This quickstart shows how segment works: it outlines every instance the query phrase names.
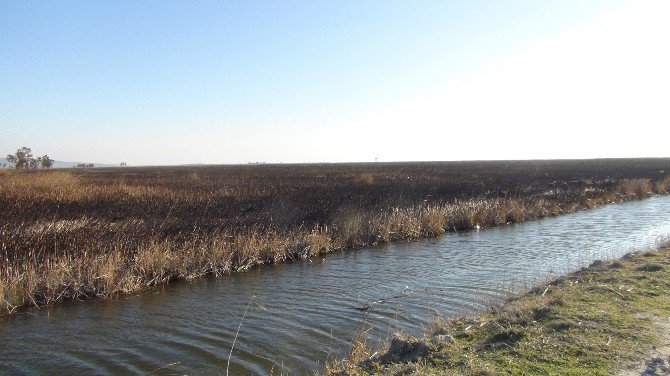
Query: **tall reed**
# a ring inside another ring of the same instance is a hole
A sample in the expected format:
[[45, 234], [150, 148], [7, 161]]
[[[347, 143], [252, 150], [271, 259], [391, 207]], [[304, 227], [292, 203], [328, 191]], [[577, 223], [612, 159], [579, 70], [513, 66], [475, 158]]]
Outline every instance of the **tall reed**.
[[0, 279], [0, 312], [14, 312], [23, 307], [48, 305], [68, 299], [108, 298], [145, 289], [175, 280], [196, 278], [208, 274], [221, 275], [264, 265], [305, 258], [343, 249], [353, 249], [388, 242], [435, 236], [445, 232], [515, 223], [584, 209], [610, 202], [645, 197], [653, 191], [664, 194], [669, 179], [630, 179], [548, 180], [516, 184], [513, 196], [509, 184], [481, 183], [475, 178], [458, 178], [470, 190], [453, 195], [455, 184], [449, 179], [438, 182], [420, 166], [411, 179], [396, 181], [410, 173], [387, 170], [382, 174], [371, 167], [363, 173], [349, 173], [339, 165], [337, 172], [310, 169], [308, 181], [302, 178], [307, 172], [297, 167], [288, 186], [280, 176], [270, 178], [240, 174], [231, 182], [210, 171], [176, 170], [182, 175], [151, 174], [145, 171], [113, 171], [29, 173], [3, 172], [0, 176]]

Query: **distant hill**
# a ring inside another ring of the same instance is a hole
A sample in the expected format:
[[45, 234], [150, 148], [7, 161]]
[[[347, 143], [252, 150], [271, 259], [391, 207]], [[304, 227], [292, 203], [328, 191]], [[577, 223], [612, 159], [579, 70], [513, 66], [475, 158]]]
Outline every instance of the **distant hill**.
[[[55, 160], [52, 168], [72, 168], [76, 166], [81, 163], [92, 163], [90, 162], [71, 162], [59, 161]], [[12, 166], [7, 162], [6, 158], [0, 157], [0, 168], [12, 168]], [[118, 164], [98, 163], [93, 162], [94, 167], [118, 167]]]

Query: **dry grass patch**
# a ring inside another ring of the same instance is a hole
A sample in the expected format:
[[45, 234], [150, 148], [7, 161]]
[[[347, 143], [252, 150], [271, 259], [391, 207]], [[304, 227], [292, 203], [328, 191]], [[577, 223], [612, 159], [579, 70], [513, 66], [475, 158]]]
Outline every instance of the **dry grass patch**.
[[655, 189], [655, 193], [658, 194], [665, 194], [670, 193], [670, 176], [666, 176], [665, 178], [657, 182], [656, 183], [654, 187]]
[[626, 180], [619, 183], [618, 188], [619, 193], [625, 196], [631, 196], [635, 198], [642, 198], [647, 197], [651, 195], [653, 191], [651, 182], [646, 179], [637, 179], [633, 180]]

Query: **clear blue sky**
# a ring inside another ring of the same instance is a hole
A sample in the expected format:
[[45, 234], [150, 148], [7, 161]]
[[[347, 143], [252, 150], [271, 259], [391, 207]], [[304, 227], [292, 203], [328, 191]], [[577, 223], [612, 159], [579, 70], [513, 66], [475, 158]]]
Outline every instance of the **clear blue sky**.
[[495, 159], [669, 156], [670, 116], [670, 3], [665, 1], [260, 1], [256, 2], [96, 1], [40, 2], [4, 0], [0, 5], [0, 155], [10, 153], [24, 145], [58, 160], [141, 164], [355, 161]]

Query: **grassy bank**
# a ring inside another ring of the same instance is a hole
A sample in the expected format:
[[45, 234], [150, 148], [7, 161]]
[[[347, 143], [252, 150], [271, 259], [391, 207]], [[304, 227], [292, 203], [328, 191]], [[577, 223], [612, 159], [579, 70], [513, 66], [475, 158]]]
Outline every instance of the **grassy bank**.
[[438, 235], [445, 232], [518, 222], [566, 213], [608, 203], [666, 193], [670, 188], [670, 180], [663, 171], [670, 171], [670, 159], [644, 160], [547, 161], [265, 166], [226, 166], [80, 170], [19, 173], [4, 171], [0, 174], [0, 294], [0, 312], [15, 312], [23, 307], [47, 305], [69, 299], [104, 298], [139, 291], [177, 279], [189, 279], [208, 274], [222, 274], [245, 270], [255, 266], [302, 258], [343, 249], [352, 249], [387, 242]]
[[[589, 267], [511, 299], [503, 306], [477, 316], [438, 321], [425, 338], [395, 338], [386, 349], [370, 349], [361, 343], [356, 344], [347, 360], [331, 365], [327, 373], [333, 375], [393, 374], [402, 375], [497, 375], [501, 374], [522, 375], [586, 375], [641, 374], [643, 370], [670, 366], [670, 290], [670, 247], [658, 251], [630, 254], [619, 260], [608, 262], [595, 262]], [[661, 354], [652, 355], [654, 346], [666, 346], [659, 350]]]

